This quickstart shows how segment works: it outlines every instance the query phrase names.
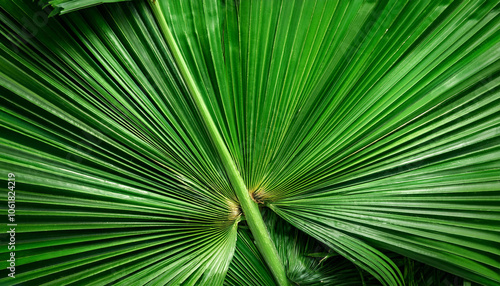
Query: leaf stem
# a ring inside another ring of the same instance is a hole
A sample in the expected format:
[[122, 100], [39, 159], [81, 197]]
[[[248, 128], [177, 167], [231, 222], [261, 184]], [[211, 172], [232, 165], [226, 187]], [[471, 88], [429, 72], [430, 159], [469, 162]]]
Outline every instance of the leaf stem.
[[166, 22], [158, 1], [150, 0], [151, 6], [156, 19], [169, 47], [184, 80], [206, 125], [208, 131], [220, 156], [231, 183], [235, 191], [250, 229], [254, 237], [257, 247], [261, 253], [274, 276], [278, 284], [284, 286], [289, 284], [283, 264], [282, 264], [277, 251], [271, 239], [260, 212], [257, 203], [252, 200], [250, 196], [243, 180], [233, 160], [227, 147], [214, 122], [191, 74], [187, 65], [184, 60], [182, 55]]

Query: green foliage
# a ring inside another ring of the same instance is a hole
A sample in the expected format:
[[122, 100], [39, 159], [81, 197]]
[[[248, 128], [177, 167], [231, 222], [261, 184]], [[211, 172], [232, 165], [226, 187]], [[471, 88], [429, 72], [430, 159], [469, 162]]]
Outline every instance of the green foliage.
[[282, 261], [284, 264], [287, 272], [287, 276], [293, 285], [367, 285], [368, 281], [364, 281], [363, 277], [367, 274], [362, 272], [346, 259], [333, 252], [329, 248], [303, 233], [268, 210], [267, 212], [263, 213], [272, 239], [275, 243]]
[[131, 1], [129, 0], [39, 0], [39, 3], [45, 6], [51, 5], [54, 8], [50, 15], [53, 16], [59, 14], [63, 14], [90, 7], [93, 6], [105, 3], [113, 3], [125, 1]]
[[311, 1], [194, 0], [190, 1], [129, 1], [81, 9], [108, 1], [81, 0], [57, 1], [4, 0], [0, 5], [0, 174], [16, 174], [16, 278], [0, 276], [0, 285], [258, 285], [284, 284], [279, 277], [285, 275], [292, 285], [450, 285], [452, 281], [500, 286], [500, 4], [496, 1]]

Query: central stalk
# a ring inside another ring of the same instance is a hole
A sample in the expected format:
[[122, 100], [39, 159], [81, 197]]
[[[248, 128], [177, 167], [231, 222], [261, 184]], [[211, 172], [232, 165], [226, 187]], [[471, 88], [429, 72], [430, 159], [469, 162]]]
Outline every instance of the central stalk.
[[194, 100], [202, 118], [222, 160], [224, 167], [239, 201], [244, 215], [255, 240], [256, 245], [274, 276], [278, 284], [282, 286], [289, 285], [286, 275], [284, 267], [279, 257], [276, 249], [270, 237], [258, 207], [257, 203], [253, 201], [237, 168], [222, 137], [219, 132], [197, 87], [182, 56], [182, 55], [166, 22], [158, 1], [152, 0], [150, 3], [154, 14], [184, 80]]

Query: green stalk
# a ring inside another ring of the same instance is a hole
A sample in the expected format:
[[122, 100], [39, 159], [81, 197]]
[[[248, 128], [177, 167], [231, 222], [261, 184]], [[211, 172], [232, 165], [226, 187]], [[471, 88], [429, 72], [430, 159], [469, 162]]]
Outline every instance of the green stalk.
[[251, 199], [242, 177], [237, 169], [228, 149], [213, 120], [189, 70], [166, 22], [158, 1], [152, 0], [151, 3], [152, 9], [183, 78], [190, 92], [203, 119], [220, 156], [231, 183], [239, 200], [240, 204], [256, 243], [257, 247], [261, 253], [279, 285], [289, 285], [283, 264], [282, 264], [277, 251], [270, 237], [256, 202]]

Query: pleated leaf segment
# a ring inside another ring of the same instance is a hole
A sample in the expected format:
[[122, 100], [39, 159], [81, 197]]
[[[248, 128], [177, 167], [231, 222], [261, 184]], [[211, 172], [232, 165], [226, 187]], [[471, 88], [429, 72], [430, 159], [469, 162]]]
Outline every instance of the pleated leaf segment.
[[[248, 0], [132, 1], [58, 0], [31, 1], [4, 0], [0, 6], [0, 173], [16, 175], [16, 278], [1, 276], [1, 285], [382, 285], [437, 285], [458, 276], [481, 285], [500, 285], [500, 4], [496, 1], [364, 1], [294, 0], [252, 1]], [[5, 257], [9, 251], [5, 246], [0, 251]]]

